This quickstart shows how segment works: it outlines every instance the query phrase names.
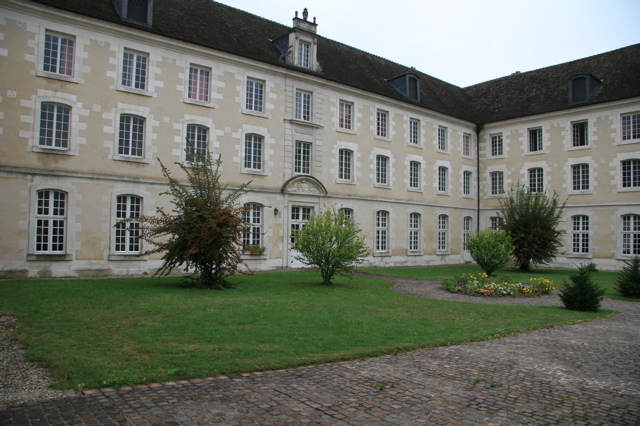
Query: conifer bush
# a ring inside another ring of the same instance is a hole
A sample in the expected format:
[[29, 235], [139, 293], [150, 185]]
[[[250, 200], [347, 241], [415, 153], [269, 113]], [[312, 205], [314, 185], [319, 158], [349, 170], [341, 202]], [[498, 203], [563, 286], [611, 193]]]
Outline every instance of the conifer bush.
[[616, 289], [623, 297], [634, 298], [640, 298], [640, 257], [637, 256], [632, 259], [624, 261], [626, 265], [620, 272], [616, 281]]
[[590, 312], [596, 312], [600, 308], [600, 304], [605, 291], [592, 281], [588, 266], [580, 266], [576, 274], [570, 276], [571, 283], [564, 282], [564, 286], [559, 295], [563, 303], [567, 309], [572, 310]]

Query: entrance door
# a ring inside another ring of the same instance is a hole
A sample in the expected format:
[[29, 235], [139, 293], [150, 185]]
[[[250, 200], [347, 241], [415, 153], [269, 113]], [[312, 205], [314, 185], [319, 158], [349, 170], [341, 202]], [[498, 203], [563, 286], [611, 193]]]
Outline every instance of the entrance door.
[[295, 245], [295, 232], [303, 227], [313, 213], [313, 207], [297, 206], [291, 206], [290, 225], [290, 234], [289, 257], [289, 261], [290, 267], [297, 268], [304, 267], [305, 265], [294, 258], [300, 253], [294, 249]]

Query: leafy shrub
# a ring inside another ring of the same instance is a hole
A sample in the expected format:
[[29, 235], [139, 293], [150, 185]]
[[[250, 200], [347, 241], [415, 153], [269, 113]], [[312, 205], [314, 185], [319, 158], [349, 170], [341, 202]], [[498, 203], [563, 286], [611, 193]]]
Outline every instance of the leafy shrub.
[[480, 274], [463, 274], [457, 277], [445, 279], [443, 283], [445, 290], [454, 293], [459, 293], [469, 295], [490, 297], [519, 296], [536, 296], [544, 294], [549, 294], [555, 287], [552, 281], [545, 278], [531, 278], [529, 283], [513, 283], [510, 277], [490, 277], [485, 273]]
[[587, 266], [582, 266], [578, 268], [578, 273], [570, 275], [571, 284], [565, 281], [565, 286], [560, 292], [560, 297], [566, 308], [571, 310], [595, 312], [599, 309], [601, 301], [605, 291], [595, 284], [592, 280]]
[[495, 271], [505, 266], [511, 258], [514, 249], [512, 245], [510, 236], [505, 233], [491, 229], [485, 229], [470, 238], [467, 244], [467, 248], [475, 262], [482, 268], [486, 275], [490, 275]]
[[632, 259], [624, 261], [626, 265], [620, 272], [616, 281], [616, 289], [623, 297], [634, 298], [640, 298], [640, 257], [637, 256]]

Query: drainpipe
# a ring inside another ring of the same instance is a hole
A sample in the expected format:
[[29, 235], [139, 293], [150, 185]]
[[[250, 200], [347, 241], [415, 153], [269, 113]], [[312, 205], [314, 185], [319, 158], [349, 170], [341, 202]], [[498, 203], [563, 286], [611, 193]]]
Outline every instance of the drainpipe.
[[476, 148], [477, 180], [477, 188], [476, 192], [477, 196], [476, 219], [476, 234], [480, 231], [480, 182], [481, 177], [480, 168], [480, 132], [482, 131], [484, 124], [476, 124]]

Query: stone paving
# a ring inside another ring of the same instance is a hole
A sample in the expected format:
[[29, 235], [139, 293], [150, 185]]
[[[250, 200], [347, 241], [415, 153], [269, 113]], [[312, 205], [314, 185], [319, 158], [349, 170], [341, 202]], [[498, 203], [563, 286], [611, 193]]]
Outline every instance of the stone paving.
[[488, 341], [363, 360], [277, 371], [124, 388], [89, 391], [80, 396], [47, 400], [0, 408], [0, 425], [101, 425], [124, 424], [147, 425], [187, 425], [204, 424], [227, 425], [303, 425], [307, 424], [368, 425], [430, 424], [437, 425], [548, 425], [640, 425], [640, 304], [606, 299], [602, 308], [618, 310], [623, 315], [598, 321], [544, 330]]

